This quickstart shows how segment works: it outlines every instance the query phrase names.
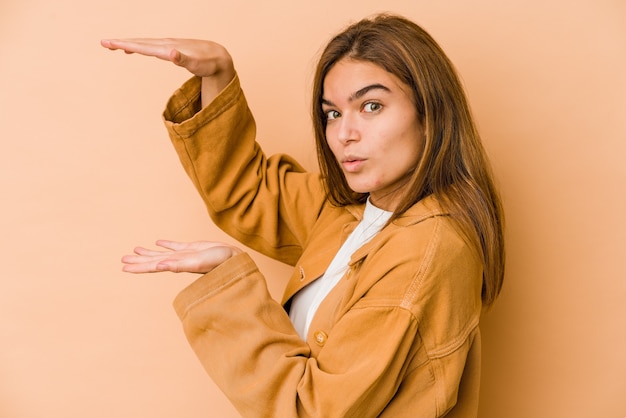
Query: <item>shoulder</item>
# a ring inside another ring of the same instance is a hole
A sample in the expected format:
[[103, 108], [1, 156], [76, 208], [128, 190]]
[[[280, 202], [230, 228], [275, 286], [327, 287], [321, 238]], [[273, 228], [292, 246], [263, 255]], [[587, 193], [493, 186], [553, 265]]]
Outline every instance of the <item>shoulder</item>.
[[428, 198], [419, 202], [404, 215], [387, 226], [367, 247], [356, 252], [353, 261], [358, 268], [367, 299], [373, 303], [386, 303], [400, 306], [411, 311], [419, 321], [434, 310], [453, 310], [464, 306], [470, 311], [475, 311], [476, 306], [481, 304], [480, 299], [482, 284], [482, 266], [478, 256], [459, 231], [450, 215], [441, 209], [434, 199]]
[[450, 213], [444, 210], [434, 197], [430, 196], [417, 203], [390, 225], [387, 245], [392, 249], [399, 246], [404, 246], [409, 254], [406, 262], [417, 268], [416, 273], [420, 278], [424, 279], [443, 276], [451, 280], [458, 279], [459, 274], [454, 274], [453, 270], [458, 267], [464, 273], [459, 276], [465, 277], [475, 272], [481, 263], [480, 259], [471, 244], [467, 241]]
[[353, 298], [354, 308], [367, 308], [386, 306], [406, 310], [416, 320], [420, 335], [428, 352], [436, 356], [458, 348], [478, 325], [482, 306], [481, 296], [482, 284], [482, 266], [474, 250], [463, 238], [449, 215], [439, 210], [433, 210], [427, 215], [428, 208], [423, 207], [416, 210], [412, 222], [393, 223], [380, 233], [373, 248], [358, 264], [356, 275], [358, 281]]

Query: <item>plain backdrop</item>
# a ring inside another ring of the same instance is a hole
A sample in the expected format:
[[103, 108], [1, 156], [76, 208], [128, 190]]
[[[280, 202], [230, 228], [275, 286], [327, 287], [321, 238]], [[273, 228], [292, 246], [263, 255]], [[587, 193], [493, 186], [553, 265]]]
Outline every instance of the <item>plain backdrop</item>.
[[[162, 125], [161, 114], [168, 96], [189, 77], [184, 70], [159, 60], [104, 50], [98, 40], [109, 37], [161, 36], [207, 38], [229, 47], [259, 127], [259, 140], [267, 153], [289, 152], [313, 171], [316, 167], [308, 110], [314, 62], [329, 37], [350, 23], [374, 12], [389, 11], [405, 15], [425, 27], [448, 53], [462, 76], [503, 196], [507, 219], [507, 275], [501, 299], [483, 318], [482, 418], [566, 417], [571, 418], [623, 418], [626, 414], [626, 163], [626, 2], [622, 0], [327, 1], [303, 2], [286, 1], [136, 0], [83, 1], [3, 0], [0, 4], [0, 194], [2, 201], [0, 223], [0, 418], [99, 418], [238, 417], [235, 410], [206, 375], [187, 344], [170, 302], [195, 276], [168, 274], [133, 276], [121, 272], [120, 257], [137, 245], [150, 245], [158, 238], [231, 240], [212, 225], [198, 196], [180, 167]], [[253, 254], [266, 276], [273, 295], [279, 297], [290, 268]]]

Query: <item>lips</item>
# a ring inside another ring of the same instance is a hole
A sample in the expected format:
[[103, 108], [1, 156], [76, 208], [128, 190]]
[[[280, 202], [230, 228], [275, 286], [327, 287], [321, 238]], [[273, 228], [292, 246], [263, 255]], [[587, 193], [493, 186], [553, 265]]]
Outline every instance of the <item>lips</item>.
[[341, 164], [343, 168], [346, 172], [355, 172], [362, 168], [366, 161], [364, 158], [353, 156], [349, 156], [341, 160]]

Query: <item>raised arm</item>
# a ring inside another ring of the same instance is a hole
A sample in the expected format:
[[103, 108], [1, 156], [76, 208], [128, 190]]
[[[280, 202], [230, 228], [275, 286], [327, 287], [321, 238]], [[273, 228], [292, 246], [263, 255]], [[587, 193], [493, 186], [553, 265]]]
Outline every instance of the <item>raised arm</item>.
[[156, 38], [129, 38], [127, 39], [107, 39], [101, 40], [101, 45], [111, 50], [122, 50], [128, 54], [135, 53], [158, 58], [175, 64], [186, 69], [193, 74], [202, 78], [202, 89], [201, 94], [203, 107], [207, 106], [231, 81], [236, 76], [232, 58], [224, 46], [211, 41], [190, 39]]

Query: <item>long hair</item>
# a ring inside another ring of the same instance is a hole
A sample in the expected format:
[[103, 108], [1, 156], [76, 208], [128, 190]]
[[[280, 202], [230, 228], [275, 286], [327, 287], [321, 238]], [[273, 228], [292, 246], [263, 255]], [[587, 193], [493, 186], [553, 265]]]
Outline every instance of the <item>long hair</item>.
[[362, 20], [350, 26], [331, 40], [322, 53], [315, 74], [312, 99], [312, 115], [319, 164], [329, 201], [338, 206], [362, 203], [367, 199], [367, 194], [356, 193], [351, 190], [326, 140], [326, 116], [322, 108], [323, 86], [326, 75], [336, 62], [344, 58], [374, 63], [397, 77], [412, 90], [416, 112], [425, 132], [425, 141], [423, 153], [399, 204], [392, 215], [392, 220], [400, 216], [416, 203], [429, 195], [436, 197], [443, 209], [449, 213], [463, 235], [477, 251], [483, 262], [483, 279], [482, 298], [485, 305], [493, 303], [501, 289], [504, 273], [503, 213], [500, 199], [494, 184], [489, 164], [471, 114], [463, 88], [452, 64], [443, 51], [428, 33], [416, 24], [400, 16], [384, 14]]

